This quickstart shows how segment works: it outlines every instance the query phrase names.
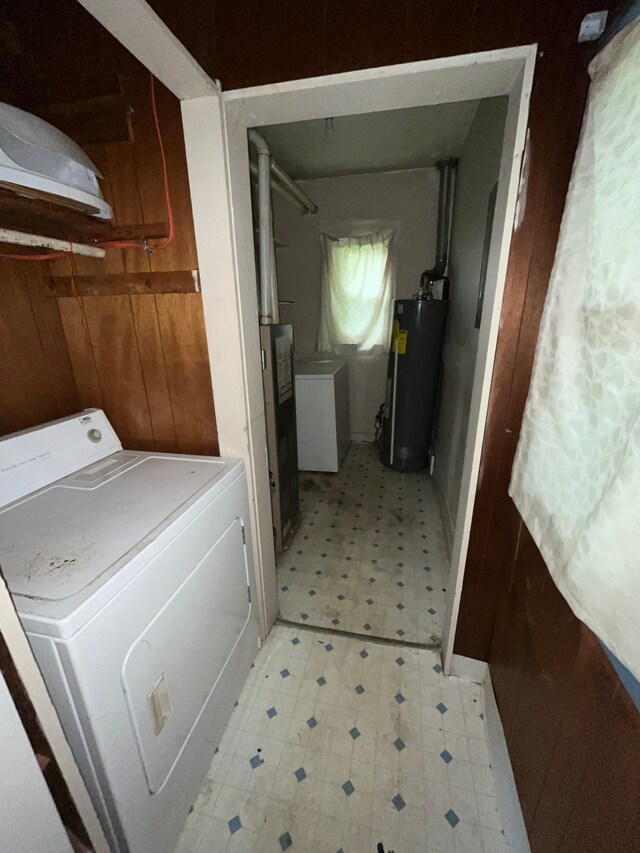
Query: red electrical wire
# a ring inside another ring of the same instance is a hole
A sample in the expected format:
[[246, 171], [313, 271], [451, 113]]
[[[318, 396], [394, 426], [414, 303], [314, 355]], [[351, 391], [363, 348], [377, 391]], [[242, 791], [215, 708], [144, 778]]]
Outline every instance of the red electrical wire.
[[[165, 197], [169, 227], [169, 234], [162, 244], [149, 249], [142, 242], [132, 241], [111, 241], [94, 243], [98, 248], [109, 248], [134, 249], [156, 252], [168, 248], [172, 243], [175, 237], [174, 220], [170, 193], [166, 158], [162, 135], [157, 111], [154, 75], [149, 73], [152, 111], [162, 161]], [[33, 255], [0, 253], [0, 257], [15, 260], [22, 260], [37, 261], [50, 260], [66, 256], [66, 252], [61, 251], [44, 254]]]

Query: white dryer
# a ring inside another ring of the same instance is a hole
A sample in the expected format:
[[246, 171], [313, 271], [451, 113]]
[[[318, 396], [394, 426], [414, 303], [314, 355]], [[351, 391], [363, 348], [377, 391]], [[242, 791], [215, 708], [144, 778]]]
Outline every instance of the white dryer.
[[256, 653], [259, 642], [249, 528], [246, 481], [243, 461], [196, 456], [124, 451], [102, 410], [87, 410], [77, 415], [0, 439], [0, 565], [112, 849], [124, 853], [163, 853], [173, 850]]

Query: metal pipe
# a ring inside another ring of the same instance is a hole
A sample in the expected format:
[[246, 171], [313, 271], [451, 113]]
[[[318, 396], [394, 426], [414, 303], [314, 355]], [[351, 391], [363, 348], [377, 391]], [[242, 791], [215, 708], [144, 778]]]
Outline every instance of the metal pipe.
[[450, 175], [451, 161], [441, 161], [436, 164], [440, 171], [438, 213], [436, 248], [436, 254], [434, 270], [438, 275], [443, 275], [446, 268], [448, 252], [447, 242], [448, 226], [448, 218], [447, 214], [449, 199]]
[[432, 298], [432, 286], [434, 282], [446, 279], [450, 225], [453, 202], [453, 171], [458, 161], [454, 158], [438, 161], [436, 165], [440, 172], [436, 248], [435, 262], [432, 268], [424, 271], [421, 276], [419, 290], [415, 298]]
[[[316, 205], [281, 167], [271, 157], [271, 172], [275, 179], [279, 181], [282, 188], [288, 192], [287, 198], [292, 197], [307, 213], [316, 214], [318, 210]], [[262, 150], [271, 154], [268, 144], [264, 137], [256, 129], [249, 129], [248, 134], [249, 140], [256, 148], [259, 153]]]
[[[276, 192], [304, 213], [307, 213], [307, 209], [305, 205], [291, 194], [280, 182], [276, 180], [272, 173], [270, 183], [271, 189]], [[250, 163], [250, 172], [257, 177], [258, 173], [258, 167], [252, 160]]]
[[105, 258], [105, 250], [99, 247], [33, 234], [4, 228], [0, 228], [0, 243], [7, 243], [25, 246], [46, 248], [55, 251], [66, 252], [89, 257]]
[[268, 143], [260, 133], [254, 129], [248, 129], [249, 142], [254, 145], [258, 154], [259, 236], [260, 315], [260, 324], [267, 325], [279, 322], [279, 308], [274, 249], [271, 197], [271, 188], [272, 174], [280, 181], [290, 196], [297, 200], [309, 212], [317, 213], [317, 208], [284, 171], [273, 161]]
[[273, 239], [270, 244], [270, 260], [271, 280], [269, 289], [271, 298], [270, 313], [273, 324], [280, 324], [280, 312], [278, 288], [275, 254], [275, 245]]
[[314, 214], [318, 212], [317, 206], [274, 160], [272, 161], [271, 168], [272, 173], [282, 184], [289, 192], [291, 196], [297, 200], [305, 209], [307, 213]]
[[272, 246], [273, 242], [271, 208], [270, 186], [271, 160], [270, 150], [263, 137], [255, 131], [249, 129], [249, 139], [256, 146], [258, 157], [259, 234], [259, 266], [260, 288], [260, 323], [266, 325], [272, 324], [274, 320], [272, 313], [273, 298], [272, 293], [273, 280], [272, 275]]

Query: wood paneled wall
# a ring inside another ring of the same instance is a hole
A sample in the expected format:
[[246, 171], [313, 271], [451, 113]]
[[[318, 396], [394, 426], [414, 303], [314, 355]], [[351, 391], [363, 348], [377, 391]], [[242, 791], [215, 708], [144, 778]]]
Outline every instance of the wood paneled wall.
[[[506, 288], [456, 651], [489, 661], [534, 853], [629, 853], [640, 849], [639, 801], [640, 735], [638, 717], [600, 646], [559, 596], [506, 491], [531, 371], [531, 365], [588, 84], [586, 65], [594, 46], [577, 44], [579, 20], [594, 7], [588, 0], [559, 3], [552, 0], [401, 0], [393, 4], [379, 0], [307, 0], [303, 12], [294, 0], [266, 3], [255, 0], [190, 0], [191, 15], [178, 15], [178, 7], [167, 0], [150, 0], [156, 9], [225, 89], [536, 42], [540, 47], [530, 114], [531, 161], [524, 220], [513, 238]], [[199, 9], [197, 28], [192, 25], [195, 7]]]
[[534, 853], [581, 851], [588, 853], [629, 853], [640, 849], [640, 716], [596, 638], [574, 615], [556, 587], [525, 525], [521, 526], [516, 554], [501, 591], [489, 658], [490, 667], [524, 815]]
[[[203, 314], [200, 293], [60, 297], [57, 301], [70, 354], [81, 405], [104, 408], [125, 446], [135, 449], [217, 454], [218, 445]], [[166, 221], [166, 206], [160, 152], [152, 115], [149, 83], [147, 75], [123, 80], [124, 93], [132, 109], [132, 140], [89, 146], [87, 151], [103, 174], [102, 190], [112, 206], [117, 225], [130, 225]], [[61, 276], [132, 272], [196, 270], [197, 264], [179, 101], [156, 81], [156, 97], [168, 167], [170, 191], [175, 221], [175, 238], [171, 246], [150, 255], [140, 250], [111, 248], [104, 260], [75, 257], [72, 270], [67, 259], [51, 262], [52, 274]]]
[[[2, 376], [0, 383], [0, 428], [3, 434], [92, 406], [104, 408], [126, 448], [210, 454], [219, 452], [201, 298], [199, 293], [171, 293], [134, 295], [66, 296], [55, 298], [45, 288], [43, 277], [193, 270], [197, 265], [179, 102], [160, 83], [156, 83], [158, 111], [167, 159], [170, 190], [175, 220], [175, 239], [170, 247], [150, 255], [140, 250], [109, 248], [105, 260], [77, 256], [44, 263], [2, 260], [0, 289]], [[162, 164], [152, 113], [148, 75], [127, 77], [122, 84], [131, 112], [132, 139], [87, 147], [87, 151], [103, 174], [103, 192], [114, 208], [114, 222], [120, 226], [167, 221]]]
[[69, 355], [56, 301], [47, 295], [43, 280], [48, 271], [46, 262], [21, 262], [0, 258], [0, 434], [6, 434], [66, 415], [78, 409], [80, 405]]

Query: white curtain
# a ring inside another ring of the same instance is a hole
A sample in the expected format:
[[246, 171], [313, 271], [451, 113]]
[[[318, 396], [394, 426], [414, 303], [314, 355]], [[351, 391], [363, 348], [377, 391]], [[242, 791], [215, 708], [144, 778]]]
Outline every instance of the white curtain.
[[394, 233], [390, 228], [363, 236], [338, 238], [325, 234], [321, 235], [323, 258], [323, 273], [317, 349], [322, 352], [371, 354], [382, 349], [386, 350], [389, 344], [392, 301], [395, 288], [395, 246]]
[[592, 83], [568, 195], [537, 350], [531, 385], [509, 491], [541, 552], [556, 583], [577, 616], [587, 624], [636, 677], [640, 677], [640, 23], [636, 22], [613, 39], [591, 64]]

